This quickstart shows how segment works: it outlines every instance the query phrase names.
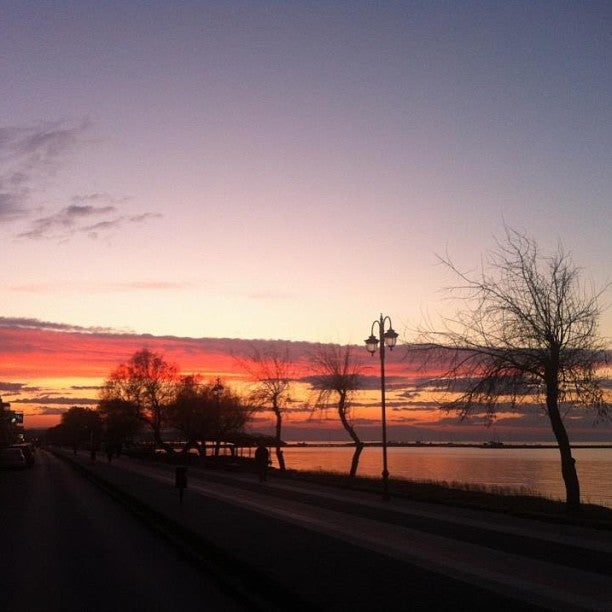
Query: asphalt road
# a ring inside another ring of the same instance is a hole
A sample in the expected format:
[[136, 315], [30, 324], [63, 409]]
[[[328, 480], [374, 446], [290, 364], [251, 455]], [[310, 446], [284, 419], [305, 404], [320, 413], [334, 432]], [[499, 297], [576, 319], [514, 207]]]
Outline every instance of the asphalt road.
[[35, 466], [30, 470], [0, 472], [0, 609], [6, 612], [103, 611], [229, 610], [247, 609], [229, 593], [224, 592], [214, 580], [181, 557], [175, 548], [162, 540], [107, 495], [74, 471], [70, 466], [47, 453], [39, 452]]
[[385, 503], [377, 496], [273, 478], [259, 484], [253, 474], [228, 473], [194, 467], [189, 467], [189, 484], [182, 507], [177, 502], [172, 466], [125, 459], [109, 464], [99, 462], [94, 466], [80, 460], [86, 471], [113, 483], [199, 537], [206, 554], [223, 551], [255, 570], [265, 572], [267, 578], [283, 588], [287, 602], [293, 595], [319, 609], [336, 610], [474, 610], [481, 609], [520, 610], [541, 607], [552, 610], [612, 609], [612, 586], [609, 563], [612, 553], [612, 533], [442, 506], [421, 504], [397, 498]]
[[420, 504], [397, 498], [385, 503], [376, 496], [272, 478], [260, 484], [253, 474], [229, 473], [191, 466], [188, 470], [189, 482], [182, 505], [174, 485], [174, 466], [138, 461], [124, 457], [109, 464], [103, 459], [92, 464], [87, 454], [62, 453], [63, 462], [42, 452], [34, 471], [0, 474], [0, 501], [6, 520], [1, 522], [2, 550], [11, 550], [0, 578], [0, 610], [176, 610], [232, 610], [243, 604], [247, 609], [272, 610], [520, 610], [544, 609], [555, 610], [612, 609], [611, 557], [612, 537], [610, 533], [472, 511]]

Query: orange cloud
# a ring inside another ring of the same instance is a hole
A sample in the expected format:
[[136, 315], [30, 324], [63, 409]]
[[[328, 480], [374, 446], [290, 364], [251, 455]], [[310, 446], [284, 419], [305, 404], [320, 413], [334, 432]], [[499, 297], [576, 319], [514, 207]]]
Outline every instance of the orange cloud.
[[[308, 362], [317, 345], [301, 342], [228, 339], [163, 337], [117, 333], [94, 329], [90, 330], [23, 319], [4, 319], [0, 318], [0, 395], [16, 409], [26, 413], [26, 427], [46, 427], [56, 425], [64, 411], [73, 405], [91, 406], [96, 404], [99, 386], [115, 368], [143, 348], [162, 354], [166, 360], [177, 364], [182, 374], [199, 374], [209, 381], [220, 376], [224, 383], [239, 389], [250, 380], [238, 360], [251, 354], [254, 348], [264, 351], [268, 348], [287, 350], [294, 365], [296, 383], [283, 428], [288, 439], [345, 439], [333, 406], [325, 413], [314, 413], [305, 405], [310, 393], [309, 377], [312, 373]], [[436, 400], [443, 385], [440, 380], [440, 364], [428, 364], [431, 370], [426, 372], [399, 347], [386, 360], [387, 418], [390, 439], [479, 439], [489, 435], [478, 418], [460, 425], [455, 415], [439, 411]], [[380, 363], [376, 355], [371, 358], [364, 350], [363, 361], [368, 368], [364, 378], [364, 390], [356, 396], [354, 404], [354, 424], [363, 439], [380, 440]], [[526, 439], [535, 435], [546, 436], [550, 428], [538, 409], [527, 406], [523, 412], [501, 411], [495, 428], [512, 433], [515, 439]], [[259, 431], [271, 431], [270, 413], [261, 412], [252, 426]], [[584, 413], [579, 422], [582, 439], [588, 439], [592, 415]], [[599, 435], [609, 435], [600, 429]]]

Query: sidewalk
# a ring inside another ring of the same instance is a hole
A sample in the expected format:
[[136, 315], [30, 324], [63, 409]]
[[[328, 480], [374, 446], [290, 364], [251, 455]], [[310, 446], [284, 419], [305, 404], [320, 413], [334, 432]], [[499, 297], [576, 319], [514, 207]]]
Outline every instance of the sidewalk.
[[[205, 542], [209, 550], [272, 576], [275, 585], [288, 583], [278, 555], [296, 563], [296, 549], [317, 556], [315, 541], [322, 537], [341, 542], [377, 559], [377, 566], [386, 563], [395, 570], [401, 567], [403, 574], [415, 567], [445, 577], [448, 584], [469, 585], [482, 596], [483, 591], [549, 609], [562, 610], [612, 610], [612, 584], [609, 560], [612, 556], [612, 533], [532, 521], [491, 513], [430, 505], [395, 498], [386, 502], [370, 494], [340, 490], [307, 483], [276, 479], [260, 484], [252, 474], [231, 474], [197, 468], [188, 468], [189, 483], [182, 506], [174, 486], [174, 467], [163, 464], [151, 464], [124, 458], [109, 464], [99, 461], [93, 465], [85, 454], [74, 457], [66, 452], [65, 457], [121, 493], [137, 500], [166, 520]], [[303, 601], [313, 601], [313, 587], [305, 580], [289, 580], [290, 589], [283, 597], [294, 596]], [[301, 554], [297, 563], [303, 571], [310, 571], [308, 558]], [[288, 525], [300, 531], [288, 531]], [[330, 547], [328, 539], [321, 546]]]

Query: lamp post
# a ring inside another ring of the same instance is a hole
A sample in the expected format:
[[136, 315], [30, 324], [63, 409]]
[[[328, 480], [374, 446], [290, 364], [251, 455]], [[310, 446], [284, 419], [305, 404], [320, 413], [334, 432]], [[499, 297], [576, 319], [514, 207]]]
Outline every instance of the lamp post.
[[[382, 479], [383, 481], [383, 499], [387, 500], [390, 498], [388, 484], [389, 473], [387, 459], [386, 407], [385, 388], [385, 353], [386, 349], [392, 350], [397, 341], [398, 335], [393, 329], [390, 317], [381, 315], [380, 318], [373, 321], [369, 338], [365, 340], [366, 349], [373, 356], [377, 349], [379, 348], [381, 376], [380, 375], [381, 386], [382, 437], [383, 463]], [[375, 326], [378, 326], [378, 338], [374, 334]], [[388, 328], [385, 332], [385, 325], [388, 321]]]
[[[218, 376], [215, 384], [212, 388], [212, 392], [215, 397], [216, 402], [217, 414], [217, 419], [221, 418], [219, 414], [220, 404], [220, 400], [224, 390], [224, 388]], [[215, 442], [215, 457], [219, 456], [220, 452], [221, 441], [219, 435], [217, 435], [217, 439]]]
[[214, 394], [218, 404], [223, 393], [224, 389], [223, 385], [222, 385], [219, 377], [217, 377], [216, 382], [212, 389], [213, 394]]

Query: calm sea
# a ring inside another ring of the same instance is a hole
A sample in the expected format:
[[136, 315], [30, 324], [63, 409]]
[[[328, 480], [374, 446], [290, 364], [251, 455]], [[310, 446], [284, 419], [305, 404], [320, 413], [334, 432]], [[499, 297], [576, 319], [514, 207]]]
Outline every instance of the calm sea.
[[[388, 465], [391, 476], [415, 480], [430, 480], [527, 489], [532, 492], [556, 499], [565, 499], [565, 491], [561, 475], [559, 453], [553, 448], [513, 449], [509, 448], [423, 447], [393, 447], [388, 449]], [[582, 501], [612, 507], [612, 448], [598, 449], [573, 449], [581, 486]], [[284, 451], [287, 468], [301, 470], [320, 470], [348, 473], [353, 450], [349, 447], [288, 447]], [[358, 475], [379, 476], [382, 470], [382, 450], [378, 447], [366, 447], [361, 454]], [[271, 453], [275, 463], [276, 457]]]

